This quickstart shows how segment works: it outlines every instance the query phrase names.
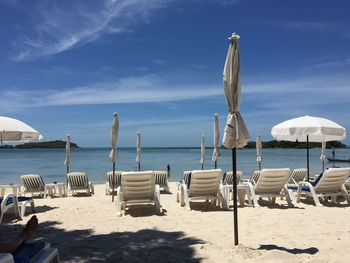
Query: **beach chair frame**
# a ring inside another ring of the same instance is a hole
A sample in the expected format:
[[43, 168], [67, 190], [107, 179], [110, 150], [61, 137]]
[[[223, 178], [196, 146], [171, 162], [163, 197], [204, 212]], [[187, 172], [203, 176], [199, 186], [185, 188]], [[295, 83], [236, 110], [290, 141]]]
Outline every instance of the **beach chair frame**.
[[70, 195], [74, 195], [78, 192], [82, 192], [80, 191], [86, 192], [87, 196], [88, 195], [94, 194], [94, 185], [90, 182], [89, 181], [87, 174], [84, 172], [72, 172], [67, 174], [68, 188], [68, 192], [72, 193]]

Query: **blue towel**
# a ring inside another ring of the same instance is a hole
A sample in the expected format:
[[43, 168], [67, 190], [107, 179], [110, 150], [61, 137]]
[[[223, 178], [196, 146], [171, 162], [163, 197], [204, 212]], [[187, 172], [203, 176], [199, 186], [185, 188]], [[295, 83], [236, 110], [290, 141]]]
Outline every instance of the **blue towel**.
[[30, 263], [30, 259], [33, 257], [41, 250], [45, 247], [45, 242], [38, 241], [36, 242], [26, 243], [21, 245], [13, 254], [13, 255], [15, 262], [16, 263]]
[[[310, 180], [310, 184], [314, 187], [316, 186], [322, 177], [323, 175], [323, 173], [322, 173], [315, 179], [317, 180], [311, 181]], [[286, 188], [293, 190], [298, 190], [298, 186], [291, 185]], [[303, 185], [302, 188], [303, 191], [307, 191], [309, 192], [310, 190], [308, 186], [307, 185]]]

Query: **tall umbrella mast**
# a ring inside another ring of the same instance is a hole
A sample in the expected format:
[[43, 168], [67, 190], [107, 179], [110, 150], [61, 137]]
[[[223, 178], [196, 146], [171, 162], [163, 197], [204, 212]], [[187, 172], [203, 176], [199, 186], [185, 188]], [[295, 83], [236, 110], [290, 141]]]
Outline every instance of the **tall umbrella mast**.
[[205, 155], [205, 142], [204, 135], [202, 135], [201, 138], [201, 154], [200, 161], [202, 171], [204, 169]]
[[214, 125], [213, 130], [214, 146], [212, 158], [213, 163], [214, 161], [215, 169], [217, 169], [217, 162], [219, 158], [220, 154], [219, 149], [219, 136], [220, 138], [219, 129], [218, 115], [216, 112], [214, 115]]
[[115, 178], [115, 165], [117, 158], [117, 143], [119, 124], [119, 120], [118, 115], [115, 111], [110, 137], [111, 141], [111, 150], [109, 156], [113, 164], [113, 168], [112, 166], [113, 171], [112, 190], [112, 202], [114, 202], [114, 190], [115, 184], [114, 186]]
[[257, 158], [256, 160], [258, 164], [259, 168], [259, 170], [261, 170], [262, 154], [262, 144], [260, 135], [258, 134], [256, 138], [256, 150]]
[[66, 157], [64, 163], [67, 169], [66, 170], [67, 175], [69, 173], [70, 163], [70, 136], [71, 135], [67, 134], [67, 138], [65, 150], [66, 150]]
[[226, 58], [223, 75], [224, 90], [228, 109], [227, 123], [225, 128], [222, 142], [225, 148], [232, 149], [232, 161], [233, 183], [233, 202], [234, 208], [233, 212], [234, 234], [234, 244], [238, 245], [239, 242], [238, 237], [238, 222], [237, 199], [237, 171], [236, 152], [236, 148], [241, 148], [247, 145], [249, 134], [242, 117], [239, 111], [240, 105], [241, 84], [240, 81], [240, 55], [238, 41], [239, 35], [233, 33], [231, 37], [229, 38], [230, 42]]
[[141, 135], [139, 131], [137, 135], [136, 146], [136, 162], [138, 167], [138, 171], [140, 171], [141, 165], [140, 167], [141, 163]]

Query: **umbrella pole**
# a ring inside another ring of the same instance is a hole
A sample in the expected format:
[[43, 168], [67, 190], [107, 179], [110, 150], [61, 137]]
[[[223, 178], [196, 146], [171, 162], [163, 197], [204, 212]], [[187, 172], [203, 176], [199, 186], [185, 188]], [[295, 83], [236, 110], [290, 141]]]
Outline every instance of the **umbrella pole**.
[[112, 182], [112, 202], [114, 202], [114, 185], [115, 171], [115, 162], [113, 162], [113, 167]]
[[259, 170], [261, 170], [261, 162], [259, 162]]
[[234, 245], [236, 245], [236, 247], [239, 243], [238, 238], [238, 220], [237, 201], [237, 173], [236, 154], [236, 147], [232, 149], [232, 162], [233, 182], [233, 213], [234, 233]]
[[140, 163], [138, 163], [138, 171], [140, 171]]
[[217, 169], [217, 161], [215, 161], [214, 166], [215, 169]]
[[310, 181], [309, 178], [309, 137], [307, 134], [307, 179], [308, 183]]
[[204, 167], [204, 164], [201, 164], [201, 168], [203, 171]]

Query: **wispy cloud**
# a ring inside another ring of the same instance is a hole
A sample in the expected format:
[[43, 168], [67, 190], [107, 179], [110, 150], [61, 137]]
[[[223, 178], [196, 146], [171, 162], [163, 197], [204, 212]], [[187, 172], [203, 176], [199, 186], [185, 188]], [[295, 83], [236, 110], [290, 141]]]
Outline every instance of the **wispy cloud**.
[[40, 6], [36, 12], [33, 12], [32, 18], [35, 24], [32, 33], [23, 36], [17, 41], [13, 43], [14, 48], [18, 51], [14, 59], [18, 61], [29, 60], [33, 60], [41, 58], [46, 58], [52, 55], [60, 53], [78, 46], [98, 39], [105, 34], [116, 34], [130, 30], [131, 26], [139, 20], [147, 21], [151, 12], [165, 6], [170, 0], [105, 0], [101, 1], [96, 1], [94, 6], [89, 6], [87, 2], [75, 2], [67, 1], [63, 7], [59, 5], [64, 2], [47, 1], [45, 6]]
[[223, 91], [215, 84], [183, 84], [173, 83], [156, 75], [144, 75], [144, 76], [124, 78], [111, 82], [99, 83], [67, 89], [54, 90], [46, 89], [44, 93], [40, 90], [32, 90], [28, 91], [15, 88], [0, 92], [0, 100], [1, 104], [0, 109], [4, 110], [11, 109], [15, 109], [14, 104], [19, 108], [39, 107], [48, 106], [81, 105], [94, 104], [106, 104], [152, 102], [165, 102], [204, 98], [219, 95], [223, 96]]

